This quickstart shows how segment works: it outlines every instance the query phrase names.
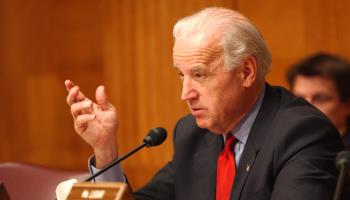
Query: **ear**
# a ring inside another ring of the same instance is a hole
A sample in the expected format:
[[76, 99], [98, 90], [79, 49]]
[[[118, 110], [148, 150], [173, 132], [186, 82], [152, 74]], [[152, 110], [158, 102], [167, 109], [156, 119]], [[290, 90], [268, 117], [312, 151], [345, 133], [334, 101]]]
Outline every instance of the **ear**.
[[257, 67], [256, 60], [254, 56], [250, 56], [244, 61], [241, 72], [243, 84], [244, 87], [250, 87], [255, 81], [257, 77]]

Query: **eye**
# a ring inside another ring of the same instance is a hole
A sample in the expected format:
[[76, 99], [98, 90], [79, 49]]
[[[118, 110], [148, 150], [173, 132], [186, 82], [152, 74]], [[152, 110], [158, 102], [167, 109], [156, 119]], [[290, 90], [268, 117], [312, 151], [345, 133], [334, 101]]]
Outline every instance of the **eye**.
[[332, 100], [332, 97], [330, 95], [322, 94], [317, 94], [313, 97], [313, 101], [316, 103], [321, 104], [326, 103]]
[[203, 74], [201, 73], [195, 73], [194, 76], [196, 79], [199, 79], [203, 77]]
[[194, 80], [202, 82], [203, 81], [207, 79], [207, 74], [204, 72], [198, 71], [200, 72], [194, 72], [192, 76]]
[[178, 71], [178, 75], [182, 81], [184, 78], [184, 77], [183, 73], [179, 72]]

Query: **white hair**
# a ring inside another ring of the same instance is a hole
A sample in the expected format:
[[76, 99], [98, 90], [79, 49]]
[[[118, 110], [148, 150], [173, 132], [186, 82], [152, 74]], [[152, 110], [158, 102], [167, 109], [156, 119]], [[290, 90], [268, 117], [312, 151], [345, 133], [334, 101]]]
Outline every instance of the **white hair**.
[[202, 40], [211, 37], [219, 33], [221, 38], [219, 42], [224, 52], [224, 64], [227, 69], [231, 70], [240, 65], [244, 60], [250, 56], [254, 56], [256, 60], [258, 68], [258, 78], [263, 79], [270, 70], [271, 60], [271, 56], [263, 38], [256, 26], [240, 13], [235, 11], [223, 8], [215, 8], [206, 8], [192, 15], [179, 20], [175, 25], [173, 30], [173, 34], [175, 41], [181, 39], [188, 40], [188, 38]]

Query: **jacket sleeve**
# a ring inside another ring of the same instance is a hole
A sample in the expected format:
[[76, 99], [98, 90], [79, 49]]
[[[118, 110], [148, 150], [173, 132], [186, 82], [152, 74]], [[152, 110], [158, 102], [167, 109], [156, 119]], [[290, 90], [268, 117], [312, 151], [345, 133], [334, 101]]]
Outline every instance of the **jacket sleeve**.
[[163, 200], [165, 199], [170, 200], [175, 199], [174, 187], [173, 172], [172, 162], [168, 162], [160, 171], [159, 170], [149, 183], [134, 193], [136, 199], [139, 200]]

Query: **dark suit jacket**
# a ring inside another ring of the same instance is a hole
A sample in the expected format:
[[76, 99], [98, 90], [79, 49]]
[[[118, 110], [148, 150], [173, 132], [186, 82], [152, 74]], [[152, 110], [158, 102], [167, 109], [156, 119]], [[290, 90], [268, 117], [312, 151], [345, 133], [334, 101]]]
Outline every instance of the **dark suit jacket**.
[[[335, 155], [344, 148], [337, 130], [323, 114], [303, 100], [295, 97], [284, 89], [267, 85], [263, 102], [246, 143], [236, 174], [235, 181], [231, 194], [231, 200], [259, 200], [272, 199], [285, 200], [322, 199], [331, 200], [336, 183], [337, 173], [334, 164]], [[205, 129], [201, 129], [197, 126], [193, 116], [186, 116], [177, 123], [174, 134], [174, 159], [158, 172], [148, 184], [135, 193], [136, 199], [156, 199], [169, 200], [173, 199], [184, 200], [215, 200], [217, 158], [223, 146], [222, 136], [214, 134]]]

